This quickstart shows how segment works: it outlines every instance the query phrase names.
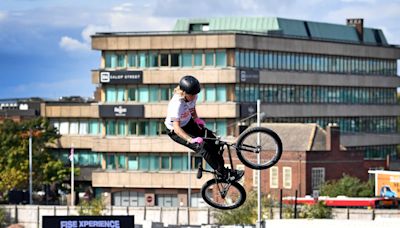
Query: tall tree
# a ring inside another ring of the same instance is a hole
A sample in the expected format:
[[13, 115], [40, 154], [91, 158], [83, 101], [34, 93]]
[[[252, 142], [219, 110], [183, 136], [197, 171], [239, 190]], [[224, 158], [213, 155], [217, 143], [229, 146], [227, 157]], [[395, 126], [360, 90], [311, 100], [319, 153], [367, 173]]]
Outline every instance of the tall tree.
[[11, 120], [6, 120], [0, 124], [0, 192], [5, 192], [14, 188], [24, 189], [28, 189], [29, 181], [29, 137], [32, 136], [32, 165], [33, 189], [40, 189], [43, 184], [49, 184], [64, 180], [69, 173], [69, 168], [64, 165], [60, 160], [52, 156], [46, 146], [53, 143], [60, 137], [57, 133], [57, 131], [46, 119], [40, 118], [22, 122], [15, 122]]

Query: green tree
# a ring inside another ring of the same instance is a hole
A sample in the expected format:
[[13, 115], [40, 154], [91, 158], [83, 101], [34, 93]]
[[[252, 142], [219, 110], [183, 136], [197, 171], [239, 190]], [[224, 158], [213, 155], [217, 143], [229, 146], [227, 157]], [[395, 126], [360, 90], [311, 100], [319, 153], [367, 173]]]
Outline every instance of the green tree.
[[[242, 224], [240, 225], [251, 224], [255, 224], [257, 220], [257, 192], [252, 191], [247, 194], [246, 202], [238, 208], [231, 210], [218, 210], [215, 215], [214, 215], [216, 219], [218, 224], [225, 225]], [[267, 208], [272, 206], [272, 202], [264, 196], [262, 198], [263, 212], [267, 212]]]
[[335, 197], [342, 195], [350, 197], [367, 197], [374, 196], [374, 186], [372, 181], [364, 182], [357, 178], [346, 174], [343, 174], [342, 178], [338, 180], [328, 181], [321, 186], [321, 191], [320, 195], [326, 196]]
[[85, 200], [79, 204], [79, 207], [78, 214], [82, 216], [90, 215], [88, 216], [102, 215], [102, 211], [106, 208], [104, 203], [101, 197], [97, 197], [99, 198], [95, 198], [89, 201]]
[[43, 184], [49, 184], [64, 180], [69, 174], [69, 168], [64, 165], [60, 160], [51, 155], [47, 146], [54, 142], [60, 137], [57, 133], [56, 129], [45, 119], [41, 118], [37, 118], [32, 120], [20, 122], [15, 122], [11, 120], [6, 120], [0, 124], [0, 192], [6, 192], [14, 188], [22, 188], [27, 189], [29, 184], [29, 135], [32, 134], [32, 163], [33, 189], [40, 189]]
[[301, 218], [307, 218], [312, 219], [310, 218], [317, 219], [328, 218], [332, 218], [332, 208], [325, 206], [324, 202], [319, 201], [319, 202], [313, 205], [306, 205], [302, 206], [300, 211], [299, 216]]

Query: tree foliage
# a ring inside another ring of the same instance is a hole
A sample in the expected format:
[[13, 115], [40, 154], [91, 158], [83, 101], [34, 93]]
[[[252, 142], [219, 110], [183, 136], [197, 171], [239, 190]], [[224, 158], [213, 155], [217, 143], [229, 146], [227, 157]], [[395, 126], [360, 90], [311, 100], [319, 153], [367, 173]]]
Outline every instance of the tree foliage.
[[105, 203], [104, 203], [102, 198], [100, 197], [89, 200], [85, 200], [79, 204], [79, 207], [78, 214], [82, 216], [87, 216], [85, 215], [92, 216], [96, 216], [102, 215], [102, 211], [106, 208]]
[[328, 218], [332, 218], [332, 208], [325, 206], [324, 202], [320, 201], [318, 203], [311, 205], [304, 205], [301, 209], [299, 215], [300, 218], [305, 218], [312, 219], [310, 218], [317, 219]]
[[42, 184], [49, 184], [65, 179], [69, 173], [69, 168], [65, 167], [63, 163], [51, 155], [46, 145], [53, 143], [60, 137], [57, 133], [56, 129], [45, 119], [41, 118], [31, 120], [22, 122], [15, 122], [11, 120], [6, 120], [0, 124], [0, 192], [5, 192], [14, 188], [23, 189], [28, 189], [29, 179], [29, 136], [32, 135], [32, 172], [34, 189], [40, 189]]
[[[214, 215], [216, 219], [218, 224], [229, 225], [239, 224], [243, 225], [250, 224], [255, 224], [257, 220], [257, 192], [252, 191], [247, 194], [247, 198], [244, 204], [238, 208], [231, 210], [218, 210], [215, 215]], [[266, 198], [268, 197], [263, 196], [262, 199], [263, 212], [265, 212], [267, 207], [271, 206], [271, 202]]]
[[374, 196], [374, 186], [372, 181], [364, 182], [357, 178], [346, 174], [343, 174], [342, 178], [338, 180], [328, 181], [321, 186], [321, 191], [320, 195], [334, 197], [341, 195], [351, 197], [367, 197]]

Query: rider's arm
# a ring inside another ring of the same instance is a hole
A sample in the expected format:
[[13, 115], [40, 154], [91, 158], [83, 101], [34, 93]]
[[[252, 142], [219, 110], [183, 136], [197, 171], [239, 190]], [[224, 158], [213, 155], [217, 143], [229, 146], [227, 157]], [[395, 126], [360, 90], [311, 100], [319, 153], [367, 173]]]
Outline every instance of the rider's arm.
[[189, 143], [191, 143], [192, 139], [180, 126], [180, 121], [174, 121], [173, 124], [173, 129], [176, 134], [180, 137], [184, 139]]

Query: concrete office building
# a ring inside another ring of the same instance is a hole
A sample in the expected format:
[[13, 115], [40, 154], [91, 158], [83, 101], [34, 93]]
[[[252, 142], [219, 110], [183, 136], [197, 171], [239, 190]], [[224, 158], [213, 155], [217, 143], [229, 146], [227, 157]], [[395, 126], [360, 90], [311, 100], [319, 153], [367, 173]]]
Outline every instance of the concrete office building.
[[[77, 154], [76, 162], [90, 171], [97, 167], [89, 178], [97, 192], [108, 192], [113, 205], [135, 206], [142, 205], [174, 206], [187, 205], [187, 190], [189, 183], [187, 149], [171, 141], [168, 137], [163, 124], [169, 99], [180, 78], [184, 75], [195, 75], [204, 86], [199, 96], [197, 109], [200, 116], [205, 119], [209, 128], [214, 129], [222, 136], [237, 135], [239, 131], [238, 123], [243, 124], [240, 120], [254, 114], [256, 109], [256, 99], [261, 98], [261, 109], [266, 115], [264, 122], [317, 123], [324, 128], [329, 123], [338, 123], [341, 133], [340, 142], [349, 149], [364, 151], [364, 160], [373, 168], [385, 167], [386, 156], [396, 157], [396, 148], [400, 143], [397, 123], [400, 113], [400, 106], [396, 100], [396, 90], [400, 83], [400, 79], [397, 75], [397, 61], [400, 57], [400, 47], [388, 44], [382, 30], [363, 27], [363, 19], [349, 19], [345, 25], [276, 18], [228, 18], [183, 19], [177, 21], [171, 32], [154, 32], [98, 33], [92, 36], [92, 48], [101, 52], [99, 68], [92, 71], [92, 82], [98, 86], [95, 93], [98, 103], [67, 104], [44, 103], [42, 115], [50, 118], [63, 136], [60, 140], [60, 156], [66, 157], [72, 144]], [[198, 191], [205, 179], [198, 181], [193, 174], [189, 179], [192, 190], [192, 205], [196, 206], [200, 197]], [[192, 156], [191, 163], [192, 167], [202, 159]], [[249, 118], [244, 124], [254, 122], [255, 118]]]

